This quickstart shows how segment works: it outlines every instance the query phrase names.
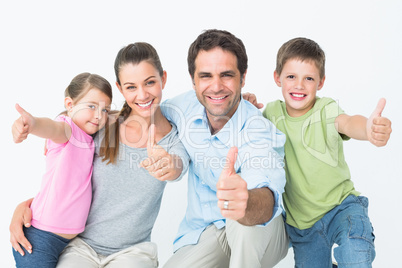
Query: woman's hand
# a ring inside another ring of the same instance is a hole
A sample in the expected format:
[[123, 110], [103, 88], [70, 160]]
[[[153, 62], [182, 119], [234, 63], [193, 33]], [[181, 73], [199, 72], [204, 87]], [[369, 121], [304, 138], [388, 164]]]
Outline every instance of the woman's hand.
[[9, 227], [10, 233], [10, 241], [14, 250], [18, 251], [23, 257], [24, 252], [21, 246], [25, 248], [29, 253], [32, 253], [32, 246], [26, 238], [23, 232], [23, 225], [27, 228], [31, 226], [32, 212], [30, 208], [33, 198], [28, 200], [21, 203], [17, 206], [15, 210]]
[[161, 146], [157, 144], [155, 137], [155, 125], [151, 124], [149, 131], [149, 136], [148, 140], [147, 145], [148, 158], [140, 163], [141, 167], [145, 168], [152, 176], [161, 181], [173, 180], [179, 177], [181, 173], [183, 168], [183, 164], [181, 159], [179, 156], [170, 154]]

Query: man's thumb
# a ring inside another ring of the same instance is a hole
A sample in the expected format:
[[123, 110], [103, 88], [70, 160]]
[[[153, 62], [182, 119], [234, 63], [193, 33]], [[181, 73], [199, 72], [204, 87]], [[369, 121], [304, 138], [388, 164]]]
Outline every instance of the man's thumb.
[[224, 173], [227, 175], [231, 175], [235, 173], [236, 173], [235, 168], [234, 168], [237, 158], [238, 152], [238, 148], [236, 147], [231, 147], [227, 155], [226, 159], [226, 163], [224, 169]]

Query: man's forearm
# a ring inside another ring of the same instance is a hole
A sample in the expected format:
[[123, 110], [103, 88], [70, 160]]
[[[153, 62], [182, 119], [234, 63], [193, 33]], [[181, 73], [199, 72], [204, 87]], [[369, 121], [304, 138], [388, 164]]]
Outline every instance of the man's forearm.
[[272, 218], [274, 205], [275, 202], [273, 193], [269, 188], [265, 187], [261, 188], [249, 190], [249, 197], [247, 202], [247, 206], [246, 213], [244, 217], [237, 221], [242, 224], [247, 226], [251, 226], [261, 224], [267, 222]]

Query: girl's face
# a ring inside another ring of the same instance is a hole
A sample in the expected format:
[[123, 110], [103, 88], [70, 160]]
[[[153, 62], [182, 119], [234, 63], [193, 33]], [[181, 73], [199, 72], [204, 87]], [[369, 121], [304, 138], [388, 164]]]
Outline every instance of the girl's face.
[[108, 116], [108, 112], [110, 111], [111, 99], [105, 94], [97, 88], [91, 88], [80, 100], [76, 102], [68, 97], [65, 100], [65, 105], [68, 111], [68, 115], [77, 126], [85, 132], [90, 135], [96, 133], [97, 131], [105, 126]]
[[162, 97], [162, 91], [165, 85], [167, 76], [165, 71], [163, 72], [163, 76], [161, 77], [157, 69], [151, 64], [145, 61], [143, 61], [135, 65], [130, 63], [122, 66], [120, 70], [119, 78], [120, 80], [120, 86], [116, 81], [116, 84], [128, 104], [132, 110], [130, 115], [136, 115], [145, 118], [149, 118], [153, 116], [161, 101]]

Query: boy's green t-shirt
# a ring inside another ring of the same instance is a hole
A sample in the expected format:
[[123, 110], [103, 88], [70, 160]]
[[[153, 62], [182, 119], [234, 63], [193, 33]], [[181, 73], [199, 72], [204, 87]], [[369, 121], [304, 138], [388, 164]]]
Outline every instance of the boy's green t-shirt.
[[285, 103], [279, 100], [267, 104], [263, 114], [267, 118], [281, 131], [286, 135], [285, 152], [285, 160], [286, 182], [285, 191], [283, 195], [286, 214], [286, 223], [299, 229], [306, 229], [311, 227], [329, 211], [339, 204], [350, 194], [359, 195], [350, 178], [350, 171], [345, 161], [343, 149], [343, 139], [349, 138], [338, 133], [334, 123], [337, 116], [344, 113], [335, 101], [329, 98], [317, 98], [314, 107], [301, 117], [290, 117], [287, 113]]

